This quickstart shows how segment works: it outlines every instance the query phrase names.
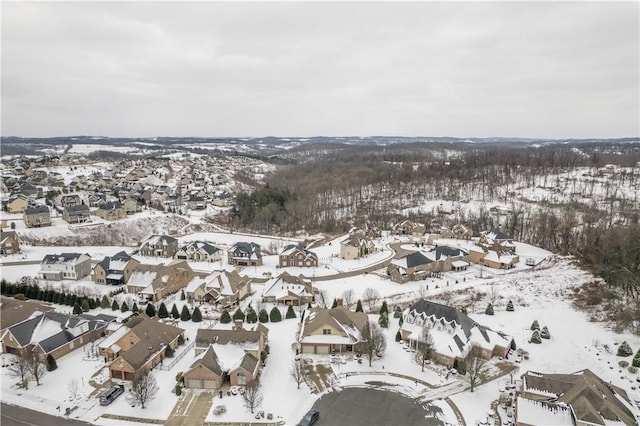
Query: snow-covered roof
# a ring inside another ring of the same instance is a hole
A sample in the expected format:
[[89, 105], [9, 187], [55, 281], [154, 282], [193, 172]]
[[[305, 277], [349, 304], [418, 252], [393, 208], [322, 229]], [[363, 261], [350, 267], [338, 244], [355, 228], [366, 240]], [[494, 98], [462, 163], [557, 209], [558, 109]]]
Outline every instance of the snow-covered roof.
[[518, 423], [535, 425], [540, 426], [568, 426], [574, 424], [570, 408], [566, 407], [553, 406], [540, 402], [518, 397], [517, 400], [517, 417]]

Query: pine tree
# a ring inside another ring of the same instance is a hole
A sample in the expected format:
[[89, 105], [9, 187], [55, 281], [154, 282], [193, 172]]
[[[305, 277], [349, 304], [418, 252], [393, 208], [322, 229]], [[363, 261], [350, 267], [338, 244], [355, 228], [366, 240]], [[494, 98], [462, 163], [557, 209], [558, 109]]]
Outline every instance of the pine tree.
[[507, 304], [506, 311], [511, 312], [515, 311], [514, 310], [514, 306], [512, 300], [509, 300]]
[[292, 305], [289, 305], [286, 312], [285, 317], [285, 319], [289, 319], [296, 318], [296, 314], [294, 310]]
[[240, 320], [244, 321], [245, 317], [245, 315], [240, 307], [238, 307], [236, 311], [234, 313], [232, 317], [234, 321]]
[[360, 299], [358, 299], [355, 312], [363, 312], [362, 303]]
[[100, 305], [101, 308], [106, 309], [110, 306], [109, 301], [107, 295], [103, 295]]
[[402, 327], [404, 321], [402, 315], [399, 319], [399, 327]]
[[494, 311], [493, 307], [491, 303], [489, 303], [485, 311], [485, 314], [488, 315], [494, 315]]
[[632, 362], [632, 366], [637, 368], [640, 367], [640, 348], [637, 353], [635, 355]]
[[271, 311], [270, 314], [270, 321], [273, 322], [279, 322], [282, 320], [281, 313], [277, 306], [274, 306]]
[[152, 304], [154, 303], [148, 303], [145, 310], [146, 315], [151, 318], [155, 316], [156, 314], [156, 310], [154, 305]]
[[262, 308], [259, 313], [258, 318], [258, 319], [260, 323], [267, 323], [269, 320], [269, 316], [265, 308]]
[[246, 313], [246, 322], [249, 323], [255, 323], [259, 320], [257, 314], [250, 304], [247, 308]]
[[77, 303], [75, 303], [73, 309], [73, 313], [74, 315], [78, 315], [82, 313], [83, 312], [81, 306]]
[[139, 309], [136, 302], [134, 302], [132, 306], [131, 311], [134, 313], [138, 313], [139, 311]]
[[56, 291], [54, 291], [53, 294], [52, 303], [56, 304], [60, 304], [59, 303], [60, 294]]
[[116, 299], [114, 299], [112, 304], [111, 307], [112, 311], [120, 310], [118, 309], [120, 308], [118, 303]]
[[98, 305], [96, 304], [96, 300], [93, 298], [89, 298], [88, 301], [90, 310], [91, 309], [95, 309]]
[[50, 354], [48, 354], [46, 360], [47, 365], [46, 366], [47, 371], [53, 371], [57, 369], [58, 367], [55, 358]]
[[618, 349], [617, 356], [620, 356], [625, 357], [633, 354], [633, 352], [630, 346], [627, 341], [623, 341], [621, 345], [620, 345]]
[[121, 306], [121, 312], [126, 312], [130, 309], [129, 308], [127, 304], [126, 301], [123, 301], [122, 305]]
[[228, 310], [226, 309], [224, 309], [221, 315], [220, 319], [220, 323], [225, 324], [230, 323], [232, 320]]
[[540, 330], [540, 328], [538, 320], [534, 320], [530, 328], [532, 331], [535, 330]]
[[159, 307], [157, 314], [159, 318], [163, 319], [168, 317], [169, 316], [169, 312], [167, 310], [166, 305], [162, 302]]
[[547, 326], [543, 326], [543, 327], [540, 333], [541, 338], [546, 339], [550, 339], [550, 333]]
[[386, 300], [382, 302], [382, 305], [379, 311], [379, 314], [381, 315], [386, 312], [388, 317], [388, 306]]
[[71, 294], [69, 293], [65, 293], [64, 300], [59, 304], [69, 305], [69, 304], [71, 300]]
[[181, 289], [181, 294], [180, 299], [182, 300], [186, 300], [186, 296], [184, 292], [184, 288], [182, 291]]
[[87, 299], [83, 299], [81, 303], [81, 307], [83, 312], [87, 312], [90, 310], [90, 306], [88, 301]]
[[331, 307], [332, 309], [337, 307], [338, 306], [337, 301], [338, 300], [334, 298], [333, 302]]
[[187, 321], [191, 320], [191, 315], [188, 308], [187, 309], [187, 305], [185, 304], [182, 309], [180, 318], [182, 322], [183, 321]]
[[388, 328], [388, 314], [389, 313], [385, 312], [379, 316], [379, 325], [384, 328]]
[[194, 309], [192, 314], [191, 317], [192, 322], [201, 322], [202, 320], [202, 315], [200, 309], [199, 311], [199, 307], [196, 306]]
[[398, 342], [401, 340], [402, 340], [402, 336], [400, 330], [398, 330], [395, 337], [395, 341]]
[[534, 330], [531, 337], [531, 342], [536, 344], [540, 344], [541, 342], [540, 332], [538, 330]]
[[172, 318], [177, 319], [181, 316], [180, 315], [177, 307], [175, 303], [174, 303], [171, 310], [171, 314]]
[[75, 294], [70, 295], [69, 306], [74, 306], [76, 303], [78, 298], [77, 297]]

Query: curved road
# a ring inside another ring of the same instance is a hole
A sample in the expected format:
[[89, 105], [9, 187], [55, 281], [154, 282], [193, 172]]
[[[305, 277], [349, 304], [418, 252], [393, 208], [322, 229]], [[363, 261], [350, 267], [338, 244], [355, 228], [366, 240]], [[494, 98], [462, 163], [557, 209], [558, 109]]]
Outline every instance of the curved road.
[[1, 403], [0, 410], [0, 424], [3, 426], [81, 426], [85, 425], [89, 426], [92, 424], [67, 418], [54, 416], [26, 408], [4, 403]]

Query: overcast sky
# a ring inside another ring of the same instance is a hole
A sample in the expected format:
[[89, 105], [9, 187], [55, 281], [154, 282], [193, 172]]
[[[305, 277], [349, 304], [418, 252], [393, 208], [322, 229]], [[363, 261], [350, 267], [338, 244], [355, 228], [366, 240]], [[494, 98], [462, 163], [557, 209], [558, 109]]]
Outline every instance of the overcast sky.
[[640, 65], [639, 2], [411, 2], [407, 3], [211, 2], [2, 2], [2, 136], [104, 135], [109, 136], [243, 136], [384, 135], [478, 137], [501, 136], [556, 138], [619, 137], [640, 135]]

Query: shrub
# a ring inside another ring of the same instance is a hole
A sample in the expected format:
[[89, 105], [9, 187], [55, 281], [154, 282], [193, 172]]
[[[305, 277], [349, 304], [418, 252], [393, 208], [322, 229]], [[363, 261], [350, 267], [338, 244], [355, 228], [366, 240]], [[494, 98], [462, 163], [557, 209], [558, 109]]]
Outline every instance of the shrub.
[[271, 311], [270, 314], [270, 321], [273, 322], [280, 322], [282, 319], [281, 313], [277, 306], [274, 306]]
[[296, 314], [294, 310], [292, 305], [289, 305], [287, 311], [285, 315], [285, 318], [288, 319], [296, 318]]
[[183, 321], [187, 321], [191, 320], [191, 315], [188, 308], [186, 304], [184, 304], [182, 309], [180, 318], [182, 322]]
[[132, 306], [131, 311], [134, 313], [138, 313], [139, 311], [139, 309], [135, 301]]
[[629, 356], [633, 354], [633, 352], [630, 346], [627, 341], [623, 341], [621, 345], [619, 347], [617, 352], [617, 356], [622, 356], [624, 357]]
[[259, 313], [258, 318], [258, 319], [260, 323], [267, 323], [269, 320], [269, 316], [265, 308], [262, 308]]
[[494, 315], [494, 311], [493, 307], [491, 303], [489, 303], [485, 311], [485, 314], [488, 315]]
[[628, 369], [629, 373], [636, 374], [638, 370], [638, 368], [634, 366], [629, 366]]
[[618, 363], [619, 366], [623, 368], [625, 368], [629, 366], [629, 362], [625, 360], [620, 360]]
[[540, 330], [540, 328], [538, 320], [534, 320], [530, 328], [532, 331], [535, 330]]
[[181, 388], [180, 384], [176, 384], [174, 391], [177, 396], [180, 396], [182, 393], [182, 386]]
[[506, 311], [511, 312], [515, 311], [514, 310], [514, 306], [512, 301], [510, 299], [507, 304]]
[[88, 299], [83, 299], [81, 303], [81, 307], [83, 312], [88, 312], [90, 309], [90, 305]]
[[180, 315], [177, 307], [175, 303], [174, 303], [171, 310], [171, 314], [172, 318], [177, 319], [181, 316]]
[[166, 346], [165, 349], [165, 355], [168, 359], [169, 358], [173, 357], [175, 353], [174, 349], [170, 346]]
[[388, 315], [385, 311], [384, 313], [380, 315], [379, 320], [379, 325], [383, 328], [388, 328]]
[[402, 340], [402, 338], [400, 330], [398, 330], [395, 337], [395, 341], [398, 342]]
[[256, 323], [258, 320], [258, 316], [254, 309], [253, 309], [251, 305], [250, 304], [247, 308], [246, 313], [246, 322], [249, 323]]
[[530, 339], [531, 343], [539, 344], [543, 341], [541, 341], [540, 333], [538, 330], [534, 330]]
[[73, 309], [73, 313], [74, 315], [78, 315], [82, 313], [83, 312], [81, 306], [77, 303], [75, 303]]
[[114, 299], [112, 304], [111, 307], [112, 311], [120, 310], [118, 309], [120, 308], [118, 303], [117, 300]]
[[540, 334], [541, 338], [546, 339], [550, 339], [550, 333], [547, 327], [548, 326], [544, 326], [541, 331]]
[[183, 383], [183, 372], [181, 371], [176, 374], [176, 382], [181, 383]]
[[191, 316], [192, 323], [193, 322], [201, 322], [202, 320], [202, 315], [200, 309], [199, 311], [199, 307], [196, 306]]
[[386, 300], [382, 302], [382, 305], [380, 309], [379, 314], [382, 315], [383, 313], [387, 313], [388, 315], [388, 306]]
[[155, 316], [156, 314], [156, 310], [154, 305], [152, 304], [154, 303], [148, 303], [146, 308], [145, 311], [146, 315], [150, 317], [150, 318]]
[[358, 299], [355, 312], [363, 312], [363, 310], [362, 303], [360, 299]]
[[241, 308], [239, 306], [236, 311], [234, 313], [232, 317], [234, 321], [239, 320], [245, 321], [245, 315]]
[[227, 309], [224, 309], [221, 315], [220, 319], [220, 323], [225, 324], [229, 323], [233, 320], [232, 319]]
[[127, 312], [129, 309], [127, 304], [124, 300], [121, 306], [121, 312]]
[[640, 348], [637, 353], [635, 355], [632, 361], [632, 366], [635, 367], [640, 367]]
[[169, 313], [164, 302], [162, 302], [159, 307], [157, 314], [159, 318], [163, 319], [168, 317], [169, 315]]
[[47, 365], [46, 366], [47, 371], [53, 371], [57, 369], [58, 367], [55, 358], [50, 354], [48, 354], [46, 360]]

